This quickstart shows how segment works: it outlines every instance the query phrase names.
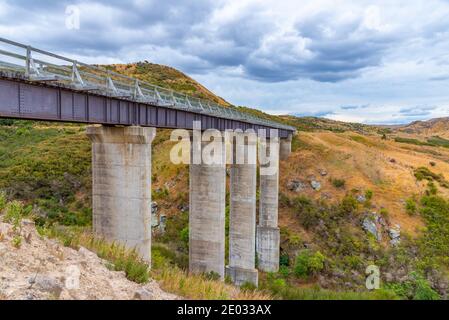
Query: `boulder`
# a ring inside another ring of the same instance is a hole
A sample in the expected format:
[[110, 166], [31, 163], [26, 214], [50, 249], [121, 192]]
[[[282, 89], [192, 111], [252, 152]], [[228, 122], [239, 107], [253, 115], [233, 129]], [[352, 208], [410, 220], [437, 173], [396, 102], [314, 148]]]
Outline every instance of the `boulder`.
[[134, 294], [134, 300], [154, 300], [153, 294], [148, 290], [145, 288], [140, 288], [136, 290]]
[[151, 213], [153, 214], [157, 214], [158, 208], [158, 203], [154, 201], [152, 202], [151, 203]]
[[312, 180], [311, 183], [310, 182], [312, 188], [316, 191], [322, 190], [321, 189], [321, 183], [315, 180]]
[[177, 207], [181, 212], [185, 212], [189, 211], [189, 205], [187, 204], [181, 204]]
[[380, 241], [382, 240], [381, 232], [379, 230], [375, 221], [372, 217], [365, 217], [362, 222], [362, 226], [365, 231], [374, 235], [377, 240]]
[[391, 240], [390, 239], [390, 244], [393, 246], [397, 246], [400, 242], [401, 241], [401, 237], [400, 226], [398, 225], [395, 226], [397, 227], [391, 228], [387, 231], [389, 235]]
[[323, 169], [322, 169], [320, 170], [319, 171], [320, 175], [323, 176], [323, 177], [328, 175], [328, 174], [327, 170]]
[[165, 232], [166, 226], [166, 222], [167, 218], [166, 215], [161, 214], [159, 224], [159, 230], [163, 235]]
[[287, 184], [287, 189], [294, 192], [299, 192], [305, 189], [306, 187], [306, 185], [302, 182], [299, 180], [290, 180]]
[[41, 291], [46, 292], [57, 298], [59, 298], [63, 289], [63, 285], [60, 280], [54, 277], [43, 275], [38, 275], [34, 280], [34, 287], [35, 287]]

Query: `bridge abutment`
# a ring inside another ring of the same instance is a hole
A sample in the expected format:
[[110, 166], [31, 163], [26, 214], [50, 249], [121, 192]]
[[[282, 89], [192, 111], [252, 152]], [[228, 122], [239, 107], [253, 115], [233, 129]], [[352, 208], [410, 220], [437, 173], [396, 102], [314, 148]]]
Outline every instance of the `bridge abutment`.
[[151, 145], [156, 133], [156, 129], [133, 126], [129, 127], [89, 126], [86, 132], [92, 143], [92, 178], [93, 226], [94, 232], [97, 236], [122, 244], [131, 249], [136, 249], [144, 260], [151, 264]]
[[234, 284], [241, 285], [248, 282], [258, 286], [258, 272], [255, 268], [255, 245], [256, 223], [256, 192], [257, 176], [256, 172], [257, 160], [257, 137], [242, 133], [236, 133], [232, 145], [233, 161], [230, 167], [230, 215], [229, 238], [229, 264], [226, 270], [227, 274], [232, 280]]
[[189, 241], [189, 271], [193, 273], [208, 273], [213, 272], [219, 275], [223, 281], [225, 273], [225, 213], [226, 191], [226, 162], [225, 160], [226, 152], [225, 142], [220, 144], [221, 154], [219, 163], [205, 163], [202, 158], [200, 163], [195, 163], [195, 159], [200, 158], [203, 148], [207, 146], [210, 142], [199, 142], [197, 146], [194, 140], [191, 144], [190, 183]]
[[259, 212], [259, 220], [257, 230], [256, 246], [258, 262], [258, 268], [263, 271], [268, 272], [277, 272], [279, 268], [280, 234], [278, 226], [278, 201], [279, 179], [279, 139], [271, 139], [260, 143], [258, 147], [262, 148], [261, 152], [268, 155], [270, 160], [268, 163], [261, 163], [260, 168], [260, 189]]

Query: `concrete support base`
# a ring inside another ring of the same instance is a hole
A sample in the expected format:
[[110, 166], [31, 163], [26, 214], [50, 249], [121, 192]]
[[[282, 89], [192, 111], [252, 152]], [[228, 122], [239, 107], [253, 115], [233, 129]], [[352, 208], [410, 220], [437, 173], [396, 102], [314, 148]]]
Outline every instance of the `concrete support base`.
[[290, 134], [288, 138], [281, 138], [280, 141], [280, 147], [279, 145], [280, 151], [280, 160], [284, 160], [283, 161], [288, 159], [291, 153], [292, 137]]
[[[277, 272], [279, 268], [280, 234], [278, 226], [278, 201], [279, 179], [279, 140], [273, 140], [261, 147], [266, 149], [266, 153], [271, 156], [270, 164], [261, 165], [260, 184], [259, 219], [257, 230], [256, 246], [258, 261], [258, 268], [263, 271], [268, 272]], [[273, 174], [262, 174], [262, 170], [266, 165], [276, 169]]]
[[280, 236], [280, 232], [279, 228], [265, 227], [257, 226], [257, 237], [256, 244], [257, 248], [258, 268], [266, 272], [277, 272], [279, 269], [279, 258]]
[[251, 283], [257, 287], [258, 285], [258, 270], [254, 268], [255, 269], [250, 269], [235, 267], [227, 266], [226, 269], [226, 274], [232, 281], [236, 286], [240, 286], [247, 283]]
[[[226, 171], [225, 158], [223, 158], [222, 164], [190, 164], [190, 201], [189, 224], [189, 271], [193, 273], [206, 273], [213, 272], [219, 275], [223, 281], [225, 273], [225, 212], [226, 190]], [[225, 146], [223, 142], [222, 152], [225, 157]], [[192, 147], [192, 153], [199, 151]], [[203, 143], [203, 147], [208, 144]]]
[[93, 228], [96, 235], [110, 241], [114, 241], [122, 244], [131, 249], [136, 249], [143, 259], [150, 263], [151, 259], [151, 144], [156, 132], [156, 128], [88, 126], [87, 135], [92, 142], [93, 214]]
[[237, 133], [233, 144], [234, 162], [230, 167], [230, 215], [229, 238], [229, 261], [228, 274], [236, 285], [240, 285], [246, 282], [249, 282], [257, 286], [258, 272], [255, 268], [255, 245], [256, 223], [256, 196], [257, 174], [256, 166], [257, 154], [257, 142], [256, 138], [252, 139], [242, 133]]

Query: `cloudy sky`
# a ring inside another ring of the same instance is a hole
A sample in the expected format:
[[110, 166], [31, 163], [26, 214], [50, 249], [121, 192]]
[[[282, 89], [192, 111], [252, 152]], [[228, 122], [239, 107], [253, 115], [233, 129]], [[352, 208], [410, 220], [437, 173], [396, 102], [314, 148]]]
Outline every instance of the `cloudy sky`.
[[[375, 1], [301, 0], [128, 0], [0, 0], [0, 36], [66, 55], [90, 63], [132, 62], [146, 60], [175, 67], [185, 72], [233, 104], [256, 107], [272, 113], [322, 116], [338, 120], [371, 123], [400, 123], [441, 116], [449, 116], [449, 0], [379, 0]], [[75, 12], [80, 12], [80, 29], [72, 28], [73, 24], [66, 22]]]

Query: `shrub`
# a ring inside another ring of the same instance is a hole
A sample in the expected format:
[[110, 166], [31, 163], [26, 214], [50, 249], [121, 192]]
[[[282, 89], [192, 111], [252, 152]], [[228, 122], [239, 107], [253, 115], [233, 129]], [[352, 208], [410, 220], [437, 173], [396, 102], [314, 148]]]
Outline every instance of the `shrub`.
[[294, 199], [294, 206], [296, 210], [297, 215], [300, 221], [305, 228], [308, 229], [318, 224], [321, 216], [321, 213], [317, 206], [312, 202], [312, 200], [304, 196], [301, 196]]
[[285, 278], [289, 277], [290, 273], [290, 271], [289, 267], [285, 265], [281, 265], [279, 268], [279, 274], [280, 274]]
[[343, 199], [340, 206], [341, 209], [344, 214], [348, 214], [352, 213], [357, 209], [358, 205], [358, 203], [356, 199], [351, 195], [348, 195], [343, 198]]
[[380, 212], [380, 214], [386, 221], [389, 217], [389, 213], [387, 209], [383, 208], [381, 208], [379, 214]]
[[21, 224], [21, 222], [24, 212], [24, 208], [22, 203], [18, 201], [13, 201], [6, 204], [5, 211], [4, 221], [13, 225], [14, 229], [15, 230], [19, 229]]
[[302, 278], [306, 278], [309, 276], [314, 275], [318, 273], [324, 269], [324, 265], [325, 259], [324, 255], [319, 252], [320, 251], [314, 252], [309, 251], [311, 250], [305, 250], [300, 252], [296, 259], [295, 264], [294, 271], [296, 276]]
[[6, 207], [7, 201], [6, 193], [3, 191], [1, 191], [0, 194], [0, 212]]
[[428, 281], [422, 277], [416, 276], [415, 279], [415, 293], [413, 299], [416, 300], [440, 300], [440, 297], [438, 293], [432, 289]]
[[415, 272], [412, 272], [406, 281], [399, 283], [389, 283], [386, 287], [394, 292], [399, 296], [406, 299], [419, 300], [439, 300], [440, 298], [438, 293], [432, 289], [428, 281], [421, 275]]
[[280, 266], [289, 266], [290, 262], [289, 259], [289, 255], [285, 253], [284, 252], [281, 256], [280, 254], [279, 262]]
[[368, 201], [372, 199], [373, 195], [373, 191], [368, 189], [368, 190], [365, 191], [365, 197], [367, 200]]
[[180, 231], [180, 238], [186, 247], [189, 243], [189, 228], [188, 226], [184, 228]]
[[339, 188], [340, 189], [345, 187], [345, 185], [346, 181], [343, 179], [332, 179], [332, 183], [335, 188]]
[[291, 206], [291, 202], [288, 196], [281, 192], [279, 194], [279, 205], [282, 207], [289, 207]]
[[410, 198], [406, 200], [405, 205], [406, 212], [411, 216], [415, 215], [417, 210], [417, 205], [414, 199], [412, 198]]
[[437, 174], [425, 167], [420, 167], [414, 170], [416, 171], [414, 172], [415, 176], [418, 181], [426, 180], [430, 182], [435, 181], [437, 181], [440, 185], [441, 186], [445, 188], [449, 188], [449, 182], [445, 180], [444, 176], [441, 174]]
[[427, 195], [436, 195], [438, 191], [438, 190], [435, 184], [431, 181], [429, 181], [427, 187], [429, 188], [426, 191]]
[[154, 190], [152, 196], [154, 201], [155, 200], [163, 199], [169, 196], [169, 190], [165, 187], [161, 189], [158, 189]]

